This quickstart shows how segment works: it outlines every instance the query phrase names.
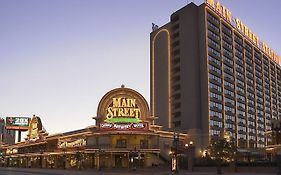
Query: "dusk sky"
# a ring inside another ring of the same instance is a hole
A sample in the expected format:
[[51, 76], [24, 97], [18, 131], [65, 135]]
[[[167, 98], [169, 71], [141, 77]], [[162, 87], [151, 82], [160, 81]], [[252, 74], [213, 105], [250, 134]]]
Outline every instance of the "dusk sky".
[[[180, 0], [54, 0], [39, 1], [35, 0], [0, 0], [0, 117], [13, 116], [26, 116], [30, 117], [34, 114], [40, 117], [45, 128], [51, 134], [80, 129], [94, 124], [92, 117], [96, 115], [97, 105], [104, 94], [122, 84], [141, 93], [149, 103], [149, 89], [150, 85], [149, 74], [149, 57], [150, 53], [149, 38], [152, 22], [160, 26], [168, 22], [171, 14], [192, 1]], [[261, 39], [281, 56], [281, 0], [247, 0], [223, 0], [219, 1], [230, 10], [234, 16], [242, 21]], [[201, 4], [203, 0], [196, 0], [195, 4]]]

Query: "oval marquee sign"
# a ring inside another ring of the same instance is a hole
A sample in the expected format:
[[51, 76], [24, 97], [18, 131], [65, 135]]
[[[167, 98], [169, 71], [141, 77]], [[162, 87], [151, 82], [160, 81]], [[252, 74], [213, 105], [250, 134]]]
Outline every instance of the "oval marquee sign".
[[122, 87], [123, 88], [118, 88], [111, 91], [104, 95], [99, 104], [97, 112], [97, 124], [101, 129], [108, 130], [120, 130], [124, 131], [129, 130], [135, 130], [135, 131], [147, 129], [148, 128], [147, 117], [149, 114], [149, 110], [148, 105], [146, 101], [142, 95], [135, 91], [131, 89]]

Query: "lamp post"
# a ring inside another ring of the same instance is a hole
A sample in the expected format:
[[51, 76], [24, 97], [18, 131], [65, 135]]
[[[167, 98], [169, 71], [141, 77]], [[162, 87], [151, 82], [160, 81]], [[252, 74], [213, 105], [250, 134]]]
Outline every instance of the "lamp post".
[[[279, 143], [280, 137], [281, 125], [281, 121], [279, 120], [273, 120], [272, 123], [271, 128], [273, 132], [273, 133], [275, 136], [275, 144], [277, 145], [281, 144]], [[281, 153], [279, 150], [276, 155], [277, 169], [277, 175], [281, 175]]]
[[178, 156], [177, 158], [178, 152], [179, 137], [179, 133], [174, 132], [173, 141], [173, 145], [171, 149], [171, 171], [176, 174], [178, 174]]
[[277, 175], [281, 175], [281, 154], [279, 151], [277, 154], [277, 161], [276, 159], [277, 163]]
[[189, 143], [186, 143], [185, 146], [185, 152], [187, 159], [188, 165], [187, 163], [188, 167], [187, 166], [188, 170], [189, 171], [193, 171], [193, 160], [195, 156], [195, 150], [194, 143], [193, 141], [189, 141]]
[[95, 164], [98, 171], [101, 171], [100, 162], [100, 155], [101, 149], [99, 148], [96, 152], [95, 157], [96, 155], [96, 159], [94, 160], [96, 160]]
[[40, 168], [43, 168], [43, 151], [41, 149], [40, 154]]
[[81, 152], [78, 150], [76, 153], [77, 163], [77, 167], [80, 171], [81, 169]]

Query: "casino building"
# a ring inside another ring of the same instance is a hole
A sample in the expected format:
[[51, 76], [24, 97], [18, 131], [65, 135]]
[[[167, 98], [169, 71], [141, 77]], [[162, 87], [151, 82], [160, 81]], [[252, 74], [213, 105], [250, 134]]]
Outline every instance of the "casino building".
[[197, 142], [197, 148], [202, 150], [206, 148], [211, 138], [219, 136], [223, 133], [228, 135], [233, 139], [240, 150], [256, 150], [272, 143], [271, 124], [272, 119], [278, 119], [281, 114], [281, 70], [279, 56], [271, 49], [249, 28], [240, 20], [234, 17], [231, 12], [218, 1], [214, 0], [207, 0], [199, 6], [191, 3], [172, 14], [168, 23], [160, 27], [154, 25], [150, 35], [151, 57], [151, 107], [152, 115], [159, 117], [157, 124], [162, 125], [164, 129], [174, 128], [181, 132], [187, 132], [192, 139]]
[[183, 150], [185, 143], [189, 141], [186, 134], [162, 131], [160, 126], [155, 124], [155, 117], [151, 116], [147, 102], [141, 94], [129, 88], [122, 87], [112, 90], [103, 96], [98, 106], [96, 117], [92, 117], [96, 120], [96, 125], [91, 126], [78, 130], [62, 133], [49, 135], [43, 128], [40, 117], [35, 116], [31, 119], [26, 140], [12, 145], [5, 145], [1, 147], [0, 165], [5, 166], [43, 168], [80, 169], [91, 168], [99, 169], [104, 168], [115, 168], [148, 167], [158, 165], [170, 160], [172, 151], [176, 151], [180, 154]]

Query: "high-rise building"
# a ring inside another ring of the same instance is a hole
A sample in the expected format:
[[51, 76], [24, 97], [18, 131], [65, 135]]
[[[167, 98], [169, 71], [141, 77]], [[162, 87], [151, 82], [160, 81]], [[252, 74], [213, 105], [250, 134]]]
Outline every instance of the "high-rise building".
[[5, 120], [4, 119], [0, 118], [0, 144], [14, 144], [15, 142], [15, 131], [11, 130], [6, 130], [5, 126], [6, 126], [5, 124]]
[[240, 20], [234, 17], [231, 12], [217, 1], [209, 0], [199, 6], [193, 3], [189, 4], [171, 15], [169, 23], [158, 28], [154, 26], [150, 35], [151, 57], [151, 114], [158, 118], [158, 123], [168, 129], [183, 132], [187, 132], [199, 149], [204, 149], [212, 137], [220, 136], [222, 133], [227, 134], [233, 139], [239, 148], [261, 148], [271, 143], [272, 139], [270, 132], [272, 119], [278, 119], [281, 114], [281, 68], [279, 64], [279, 56], [262, 41]]

